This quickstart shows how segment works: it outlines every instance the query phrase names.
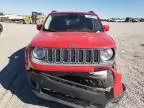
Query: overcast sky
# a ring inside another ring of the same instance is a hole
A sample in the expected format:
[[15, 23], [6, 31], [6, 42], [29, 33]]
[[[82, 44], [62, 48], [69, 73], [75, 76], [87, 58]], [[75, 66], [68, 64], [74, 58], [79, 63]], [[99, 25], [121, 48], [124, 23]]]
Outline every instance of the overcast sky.
[[0, 11], [11, 14], [21, 14], [30, 15], [32, 11], [36, 11], [45, 13], [46, 14], [52, 10], [63, 11], [88, 11], [92, 10], [96, 12], [99, 16], [103, 18], [116, 17], [124, 17], [128, 16], [135, 17], [144, 17], [144, 0], [0, 0]]

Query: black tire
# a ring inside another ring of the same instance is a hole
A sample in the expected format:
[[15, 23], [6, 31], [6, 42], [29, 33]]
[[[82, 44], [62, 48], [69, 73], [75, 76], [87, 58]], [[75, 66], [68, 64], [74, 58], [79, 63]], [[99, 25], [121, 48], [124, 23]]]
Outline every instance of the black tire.
[[3, 30], [3, 27], [1, 23], [0, 26], [0, 34]]
[[122, 99], [124, 95], [123, 93], [122, 95], [113, 100], [111, 100], [111, 103], [118, 103], [121, 99], [122, 101]]
[[20, 23], [22, 24], [26, 24], [24, 20], [21, 20]]

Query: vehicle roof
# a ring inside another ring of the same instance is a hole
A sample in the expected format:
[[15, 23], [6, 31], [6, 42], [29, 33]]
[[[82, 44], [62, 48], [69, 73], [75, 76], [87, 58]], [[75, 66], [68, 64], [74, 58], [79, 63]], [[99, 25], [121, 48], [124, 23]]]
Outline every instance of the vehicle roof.
[[97, 14], [96, 13], [92, 11], [88, 12], [63, 12], [53, 11], [49, 14], [83, 14], [96, 15], [97, 17]]

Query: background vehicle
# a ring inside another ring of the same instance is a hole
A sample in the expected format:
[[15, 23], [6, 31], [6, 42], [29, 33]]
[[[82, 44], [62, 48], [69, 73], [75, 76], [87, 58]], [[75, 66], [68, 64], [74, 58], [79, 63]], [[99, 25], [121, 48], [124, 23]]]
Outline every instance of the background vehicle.
[[140, 18], [140, 22], [144, 22], [144, 18]]
[[134, 18], [128, 17], [125, 19], [125, 22], [139, 22], [139, 20]]
[[2, 14], [4, 15], [0, 15], [0, 21], [5, 22], [15, 23], [28, 24], [37, 24], [39, 22], [43, 22], [45, 18], [45, 17], [42, 13], [36, 12], [32, 12], [32, 15], [14, 15], [8, 14], [6, 15]]
[[0, 34], [3, 30], [3, 27], [1, 23], [0, 26]]

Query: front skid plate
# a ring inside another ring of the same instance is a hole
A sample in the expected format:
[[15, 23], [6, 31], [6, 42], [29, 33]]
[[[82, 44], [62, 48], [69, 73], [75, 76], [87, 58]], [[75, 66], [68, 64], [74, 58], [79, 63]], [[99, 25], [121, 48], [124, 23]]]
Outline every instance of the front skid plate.
[[72, 103], [72, 101], [69, 101], [69, 99], [64, 99], [58, 98], [54, 96], [52, 96], [48, 94], [43, 93], [39, 93], [38, 91], [33, 90], [34, 94], [38, 97], [42, 99], [48, 100], [51, 101], [57, 102], [64, 105], [75, 108], [105, 108], [106, 105], [100, 105], [96, 104], [98, 105], [94, 104], [96, 105], [93, 104], [81, 101], [82, 102], [74, 102], [74, 99]]
[[112, 98], [113, 97], [109, 98], [108, 97], [107, 95], [110, 95], [110, 91], [109, 93], [106, 89], [96, 88], [91, 87], [76, 83], [66, 80], [56, 77], [43, 73], [30, 72], [32, 73], [31, 78], [36, 78], [37, 81], [35, 81], [38, 85], [36, 91], [35, 89], [33, 90], [36, 95], [41, 98], [50, 100], [59, 102], [60, 103], [65, 104], [72, 107], [76, 105], [76, 106], [79, 104], [76, 104], [70, 101], [70, 102], [65, 98], [58, 98], [52, 95], [51, 94], [50, 92], [49, 94], [44, 92], [43, 92], [42, 88], [47, 88], [51, 90], [59, 92], [68, 96], [75, 97], [77, 97], [77, 99], [87, 101], [89, 103], [95, 103], [93, 104], [99, 106], [99, 108], [104, 108], [105, 106]]
[[110, 105], [114, 108], [113, 106], [117, 105], [115, 103], [119, 102], [122, 98], [124, 96], [124, 92], [120, 97], [114, 98], [111, 100], [105, 105], [106, 104], [101, 105], [89, 103], [85, 101], [80, 101], [80, 98], [78, 101], [74, 99], [71, 101], [70, 98], [66, 99], [67, 98], [63, 99], [62, 100], [62, 96], [61, 98], [55, 96], [51, 96], [50, 94], [41, 93], [43, 92], [39, 93], [38, 91], [34, 90], [33, 89], [34, 94], [38, 97], [42, 99], [49, 100], [50, 101], [57, 102], [61, 104], [75, 108], [105, 108], [107, 105], [108, 107], [110, 102]]

